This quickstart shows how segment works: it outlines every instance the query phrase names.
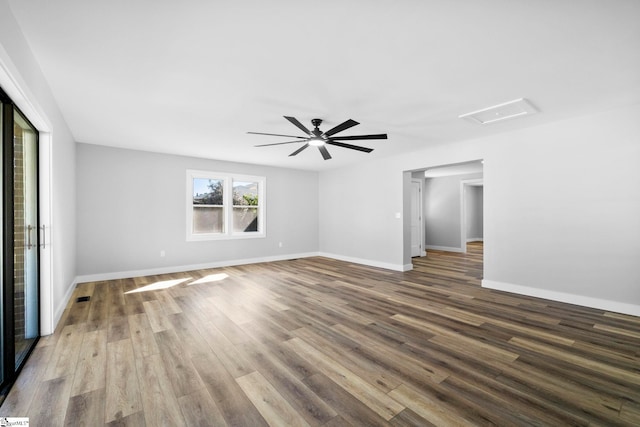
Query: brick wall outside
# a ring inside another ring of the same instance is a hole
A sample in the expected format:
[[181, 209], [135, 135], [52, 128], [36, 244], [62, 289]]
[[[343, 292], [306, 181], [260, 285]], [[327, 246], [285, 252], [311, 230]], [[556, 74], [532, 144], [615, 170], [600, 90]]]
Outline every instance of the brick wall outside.
[[25, 292], [24, 249], [27, 242], [25, 241], [26, 235], [24, 209], [24, 156], [22, 135], [22, 131], [20, 127], [16, 126], [14, 130], [14, 249], [14, 307], [15, 335], [17, 340], [24, 339], [25, 333]]

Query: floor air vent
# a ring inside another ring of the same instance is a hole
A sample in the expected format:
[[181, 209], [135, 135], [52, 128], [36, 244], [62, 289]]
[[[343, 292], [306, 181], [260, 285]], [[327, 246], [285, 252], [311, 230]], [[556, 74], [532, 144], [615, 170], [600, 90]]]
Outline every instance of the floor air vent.
[[90, 300], [90, 296], [81, 296], [76, 299], [76, 302], [85, 302]]

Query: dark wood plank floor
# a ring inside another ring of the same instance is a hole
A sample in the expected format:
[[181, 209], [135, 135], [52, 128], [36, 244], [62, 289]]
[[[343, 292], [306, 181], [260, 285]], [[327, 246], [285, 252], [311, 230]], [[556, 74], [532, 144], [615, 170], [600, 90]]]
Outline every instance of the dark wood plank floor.
[[[403, 273], [342, 262], [321, 257], [156, 276], [79, 284], [55, 334], [42, 339], [0, 410], [1, 416], [28, 416], [33, 426], [83, 425], [184, 426], [407, 425], [640, 425], [640, 318], [499, 292], [481, 288], [482, 244], [472, 244], [467, 255], [432, 251], [427, 258], [414, 258], [415, 270]], [[91, 296], [89, 302], [74, 302], [78, 296]]]

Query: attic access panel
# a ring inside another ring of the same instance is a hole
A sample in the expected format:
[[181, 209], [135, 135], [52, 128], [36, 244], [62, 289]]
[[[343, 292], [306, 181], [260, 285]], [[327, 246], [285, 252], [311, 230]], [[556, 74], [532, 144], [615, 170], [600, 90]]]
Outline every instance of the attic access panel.
[[477, 124], [489, 124], [504, 120], [537, 113], [537, 109], [527, 100], [523, 97], [518, 99], [468, 113], [458, 116], [461, 118]]

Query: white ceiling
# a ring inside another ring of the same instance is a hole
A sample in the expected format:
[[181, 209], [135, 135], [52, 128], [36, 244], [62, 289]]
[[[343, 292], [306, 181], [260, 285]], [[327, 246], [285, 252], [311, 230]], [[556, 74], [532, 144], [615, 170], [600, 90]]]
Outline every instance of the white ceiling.
[[[50, 85], [77, 142], [314, 170], [321, 170], [461, 139], [472, 138], [640, 102], [640, 1], [636, 0], [379, 0], [319, 1], [295, 0], [250, 1], [210, 0], [7, 0]], [[322, 118], [324, 131], [350, 118], [362, 123], [342, 134], [388, 133], [389, 140], [361, 143], [376, 150], [370, 154], [330, 146], [333, 159], [325, 162], [313, 146], [295, 157], [288, 157], [298, 144], [260, 148], [252, 145], [285, 141], [277, 137], [246, 135], [247, 131], [300, 135], [282, 116], [293, 115], [310, 128], [311, 118]], [[481, 126], [459, 119], [458, 115], [524, 96], [542, 112], [533, 116]]]

